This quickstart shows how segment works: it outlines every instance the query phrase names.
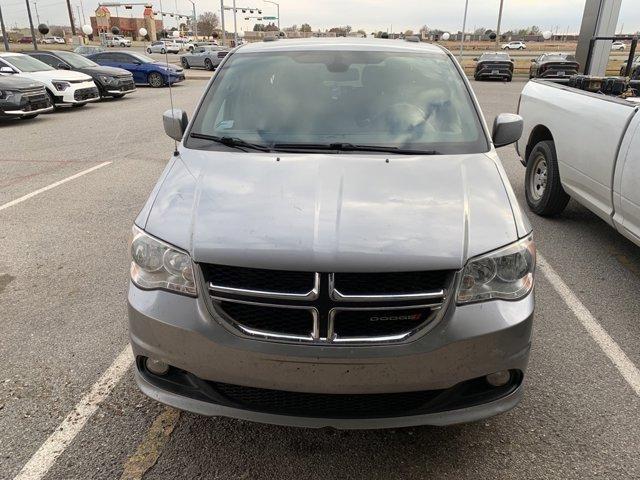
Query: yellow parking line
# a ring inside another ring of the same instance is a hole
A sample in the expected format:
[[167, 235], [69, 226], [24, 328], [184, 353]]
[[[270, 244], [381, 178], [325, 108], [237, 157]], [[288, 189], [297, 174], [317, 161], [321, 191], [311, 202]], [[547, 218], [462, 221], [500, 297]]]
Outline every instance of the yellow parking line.
[[141, 480], [146, 472], [156, 463], [161, 454], [164, 447], [168, 441], [180, 417], [180, 411], [170, 407], [166, 407], [164, 411], [155, 419], [145, 437], [138, 447], [135, 453], [127, 460], [120, 480]]

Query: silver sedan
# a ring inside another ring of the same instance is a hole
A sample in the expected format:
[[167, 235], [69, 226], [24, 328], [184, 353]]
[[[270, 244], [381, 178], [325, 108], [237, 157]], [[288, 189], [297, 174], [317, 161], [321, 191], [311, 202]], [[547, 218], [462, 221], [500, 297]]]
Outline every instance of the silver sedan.
[[180, 57], [183, 68], [187, 69], [193, 67], [201, 67], [209, 70], [213, 70], [218, 66], [228, 53], [228, 50], [222, 47], [216, 46], [201, 46], [193, 48], [193, 52], [185, 54]]

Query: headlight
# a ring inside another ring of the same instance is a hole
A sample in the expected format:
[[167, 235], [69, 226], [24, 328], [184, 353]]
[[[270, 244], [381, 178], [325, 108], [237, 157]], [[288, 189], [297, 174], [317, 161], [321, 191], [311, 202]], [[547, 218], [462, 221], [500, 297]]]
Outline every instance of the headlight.
[[59, 91], [63, 91], [70, 87], [70, 83], [69, 83], [65, 81], [52, 81], [53, 86]]
[[98, 78], [102, 83], [107, 84], [111, 84], [116, 82], [116, 78], [113, 77], [100, 75]]
[[16, 93], [10, 90], [0, 90], [0, 99], [6, 100], [10, 98]]
[[495, 299], [516, 300], [525, 296], [533, 289], [536, 257], [535, 244], [531, 235], [515, 243], [494, 252], [469, 260], [463, 271], [457, 293], [457, 303], [461, 304]]
[[195, 283], [193, 265], [189, 255], [165, 243], [150, 236], [140, 229], [134, 226], [131, 247], [132, 262], [131, 267], [131, 279], [139, 287], [145, 289], [165, 289], [197, 297], [197, 289]]

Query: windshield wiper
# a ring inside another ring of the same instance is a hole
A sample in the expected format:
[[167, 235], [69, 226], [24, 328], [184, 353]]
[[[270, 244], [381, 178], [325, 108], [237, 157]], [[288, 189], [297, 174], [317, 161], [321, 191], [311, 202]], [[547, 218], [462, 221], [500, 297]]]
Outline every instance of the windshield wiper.
[[411, 155], [438, 155], [440, 152], [433, 150], [426, 150], [408, 149], [396, 147], [372, 145], [365, 145], [346, 143], [316, 144], [310, 143], [277, 143], [272, 146], [277, 150], [317, 150], [358, 151], [378, 152]]
[[252, 143], [236, 137], [230, 137], [224, 136], [222, 137], [192, 132], [189, 137], [200, 139], [209, 140], [231, 147], [241, 149], [247, 148], [267, 152], [272, 152], [272, 147], [265, 145]]

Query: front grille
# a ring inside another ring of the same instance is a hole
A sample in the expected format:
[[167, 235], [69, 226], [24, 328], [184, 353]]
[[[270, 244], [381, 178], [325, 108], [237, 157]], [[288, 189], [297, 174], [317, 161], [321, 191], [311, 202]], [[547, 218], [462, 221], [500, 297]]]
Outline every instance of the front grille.
[[212, 299], [212, 306], [225, 324], [242, 333], [276, 341], [301, 341], [325, 344], [332, 343], [385, 343], [405, 340], [435, 320], [445, 304], [454, 278], [454, 271], [435, 271], [372, 273], [323, 273], [276, 270], [205, 264], [200, 264], [201, 271]]
[[267, 332], [287, 335], [312, 336], [314, 327], [314, 322], [312, 311], [304, 309], [282, 308], [223, 301], [219, 304], [221, 310], [232, 319], [244, 328], [256, 331]]
[[93, 87], [87, 88], [79, 89], [74, 92], [74, 99], [78, 101], [87, 100], [93, 99], [98, 97], [99, 95], [97, 88]]
[[335, 273], [334, 278], [335, 288], [343, 294], [349, 295], [415, 294], [427, 290], [441, 289], [446, 284], [450, 271], [424, 271], [422, 272], [380, 273]]
[[40, 97], [42, 98], [47, 97], [46, 91], [45, 91], [44, 87], [37, 87], [33, 88], [27, 88], [19, 90], [22, 96], [30, 98], [35, 97]]
[[133, 80], [129, 78], [129, 79], [120, 81], [120, 87], [121, 91], [130, 91], [135, 89], [135, 84]]
[[217, 265], [201, 265], [206, 282], [216, 285], [232, 288], [249, 290], [296, 293], [302, 294], [308, 292], [313, 289], [314, 283], [314, 273], [289, 271], [260, 269]]
[[34, 101], [30, 99], [29, 103], [28, 104], [24, 109], [26, 111], [35, 111], [47, 108], [51, 106], [50, 100], [48, 98], [44, 98], [44, 99]]

